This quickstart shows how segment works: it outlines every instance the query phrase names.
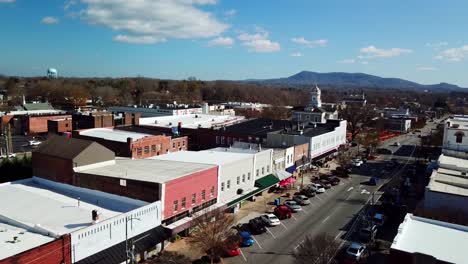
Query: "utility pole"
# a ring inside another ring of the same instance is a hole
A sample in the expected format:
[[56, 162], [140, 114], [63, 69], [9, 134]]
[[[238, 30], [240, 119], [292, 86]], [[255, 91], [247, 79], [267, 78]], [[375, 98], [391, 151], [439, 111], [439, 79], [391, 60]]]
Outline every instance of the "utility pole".
[[134, 223], [133, 222], [133, 220], [136, 220], [141, 221], [141, 219], [133, 217], [126, 217], [125, 220], [125, 241], [126, 251], [125, 249], [126, 254], [126, 258], [125, 263], [127, 264], [129, 263], [128, 261], [129, 257], [131, 258], [130, 261], [131, 261], [130, 263], [133, 264], [135, 259], [134, 254], [134, 248], [133, 241], [131, 247], [129, 250], [128, 243], [128, 222]]

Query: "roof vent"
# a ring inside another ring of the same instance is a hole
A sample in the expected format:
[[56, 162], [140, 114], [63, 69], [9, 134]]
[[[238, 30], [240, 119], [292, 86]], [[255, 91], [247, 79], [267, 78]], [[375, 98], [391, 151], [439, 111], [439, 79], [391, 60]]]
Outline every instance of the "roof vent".
[[466, 172], [461, 172], [462, 177], [463, 176], [466, 176], [467, 175]]
[[12, 241], [10, 242], [13, 243], [18, 243], [22, 241], [20, 240], [19, 240], [17, 236], [14, 236]]

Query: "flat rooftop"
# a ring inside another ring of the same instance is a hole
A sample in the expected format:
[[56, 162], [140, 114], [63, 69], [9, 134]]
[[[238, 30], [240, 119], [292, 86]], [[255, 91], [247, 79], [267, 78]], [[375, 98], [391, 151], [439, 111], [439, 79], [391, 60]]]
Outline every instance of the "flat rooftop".
[[[13, 256], [22, 252], [39, 246], [55, 240], [55, 238], [27, 231], [26, 229], [21, 228], [0, 222], [0, 260], [8, 257]], [[13, 237], [17, 236], [17, 240], [15, 243]]]
[[255, 149], [235, 147], [227, 147], [229, 148], [223, 147], [220, 147], [216, 148], [210, 149], [210, 151], [223, 152], [237, 153], [252, 154], [256, 154], [264, 152], [266, 152], [272, 150], [268, 148], [260, 149]]
[[203, 151], [181, 151], [167, 154], [153, 157], [148, 159], [164, 160], [168, 161], [191, 162], [196, 163], [207, 164], [220, 165], [227, 164], [241, 160], [253, 158], [253, 154], [240, 153], [226, 152], [221, 152], [209, 150]]
[[25, 110], [21, 110], [19, 111], [1, 112], [0, 111], [0, 116], [7, 115], [49, 115], [66, 114], [66, 111], [56, 110], [31, 110], [29, 111]]
[[[163, 183], [188, 175], [215, 167], [214, 165], [195, 163], [187, 161], [186, 162], [166, 160], [144, 159], [116, 159], [114, 164], [86, 170], [80, 170], [80, 173], [92, 174], [102, 176], [141, 181], [157, 183]], [[166, 156], [171, 154], [161, 155]]]
[[448, 156], [441, 154], [438, 161], [439, 168], [432, 173], [429, 183], [427, 187], [430, 191], [445, 193], [464, 196], [468, 196], [468, 161], [464, 159]]
[[190, 114], [186, 115], [166, 116], [154, 117], [140, 118], [140, 125], [146, 125], [151, 126], [164, 127], [169, 128], [178, 126], [179, 122], [181, 122], [183, 128], [190, 128], [194, 129], [199, 128], [218, 128], [238, 123], [246, 119], [242, 116], [220, 115], [198, 114]]
[[107, 140], [121, 142], [127, 142], [127, 138], [131, 138], [135, 141], [145, 137], [153, 136], [154, 135], [143, 133], [141, 133], [129, 131], [119, 130], [111, 128], [94, 128], [92, 129], [88, 129], [79, 131], [80, 135], [96, 138], [106, 139]]
[[446, 120], [445, 123], [450, 123], [450, 128], [461, 129], [468, 129], [468, 116], [466, 115], [456, 115]]
[[0, 185], [0, 221], [12, 225], [18, 226], [17, 223], [21, 223], [23, 229], [27, 226], [30, 231], [40, 233], [37, 228], [38, 225], [43, 230], [47, 230], [51, 237], [63, 235], [92, 225], [92, 221], [91, 216], [92, 210], [97, 210], [100, 215], [100, 220], [107, 219], [135, 209], [148, 203], [141, 201], [95, 191], [57, 183], [34, 177], [29, 179], [4, 184]]
[[434, 220], [415, 216], [411, 214], [407, 214], [404, 221], [400, 224], [397, 236], [394, 239], [391, 248], [411, 253], [421, 253], [432, 256], [442, 261], [453, 263], [466, 263], [466, 247], [468, 244], [468, 227]]

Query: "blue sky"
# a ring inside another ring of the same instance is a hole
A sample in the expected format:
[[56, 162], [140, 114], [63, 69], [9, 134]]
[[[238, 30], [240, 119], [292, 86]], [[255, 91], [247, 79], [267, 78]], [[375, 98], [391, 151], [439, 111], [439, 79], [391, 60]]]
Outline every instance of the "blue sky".
[[398, 77], [423, 83], [448, 82], [468, 87], [468, 1], [460, 0], [441, 1], [431, 0], [410, 1], [340, 0], [95, 0], [0, 0], [1, 39], [0, 44], [0, 73], [11, 75], [30, 76], [44, 75], [48, 67], [58, 68], [60, 76], [99, 77], [144, 76], [161, 78], [182, 79], [192, 76], [202, 79], [237, 79], [285, 77], [303, 70], [323, 72], [339, 71], [348, 72], [362, 72], [387, 77]]

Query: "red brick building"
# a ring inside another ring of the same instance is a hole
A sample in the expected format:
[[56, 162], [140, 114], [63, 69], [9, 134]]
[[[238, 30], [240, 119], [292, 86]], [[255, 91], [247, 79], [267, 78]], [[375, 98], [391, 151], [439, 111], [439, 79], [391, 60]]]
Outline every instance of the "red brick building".
[[108, 128], [99, 128], [84, 130], [73, 131], [73, 137], [78, 138], [95, 141], [114, 151], [116, 156], [127, 157], [138, 159], [151, 157], [178, 151], [187, 150], [188, 148], [188, 137], [177, 137], [173, 138], [164, 134], [136, 126], [118, 126], [120, 127]]
[[56, 134], [62, 134], [66, 132], [71, 132], [72, 130], [72, 119], [70, 118], [64, 118], [66, 119], [48, 120], [47, 125], [48, 128], [47, 129], [49, 133]]
[[74, 185], [75, 181], [76, 182], [74, 168], [107, 161], [113, 161], [115, 158], [114, 152], [95, 142], [80, 139], [68, 138], [61, 136], [52, 136], [32, 152], [32, 159], [33, 175], [38, 177], [62, 183]]
[[29, 134], [34, 134], [47, 133], [48, 131], [48, 121], [51, 120], [57, 120], [62, 119], [71, 118], [71, 115], [49, 115], [47, 116], [27, 116], [25, 117], [26, 127], [26, 133]]
[[114, 164], [110, 164], [81, 170], [77, 173], [77, 178], [76, 185], [85, 188], [98, 190], [135, 199], [151, 202], [161, 200], [163, 207], [162, 213], [164, 222], [170, 223], [215, 203], [218, 195], [218, 166], [205, 164], [185, 162], [147, 159], [132, 160], [128, 159], [117, 159]]
[[109, 112], [92, 112], [88, 113], [81, 113], [73, 114], [72, 119], [72, 130], [83, 129], [97, 128], [106, 127], [110, 127], [114, 126], [114, 117], [113, 113]]
[[0, 260], [0, 264], [17, 264], [21, 263], [36, 264], [71, 264], [71, 258], [70, 235], [66, 234], [57, 239], [53, 241], [39, 246], [12, 256], [5, 259]]

